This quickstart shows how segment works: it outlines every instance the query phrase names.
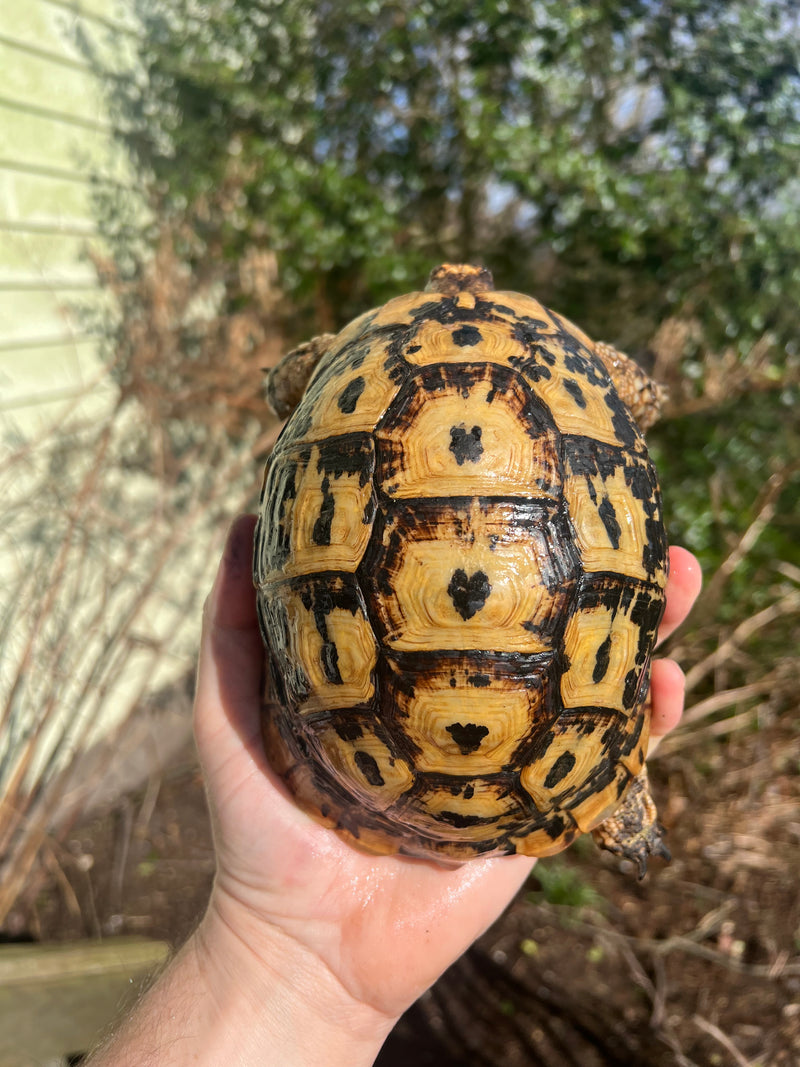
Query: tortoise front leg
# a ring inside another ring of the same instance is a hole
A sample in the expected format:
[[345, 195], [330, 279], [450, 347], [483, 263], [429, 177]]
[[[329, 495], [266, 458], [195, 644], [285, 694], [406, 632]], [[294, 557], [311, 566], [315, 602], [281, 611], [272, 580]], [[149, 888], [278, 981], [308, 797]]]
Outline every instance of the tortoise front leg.
[[336, 335], [332, 334], [323, 334], [315, 337], [287, 353], [283, 358], [269, 373], [266, 380], [266, 393], [268, 402], [277, 416], [283, 420], [289, 417], [299, 403], [310, 379], [317, 365], [329, 349]]
[[666, 398], [666, 392], [663, 386], [651, 379], [633, 359], [605, 342], [595, 342], [595, 351], [605, 366], [619, 395], [630, 411], [640, 430], [644, 433], [658, 420], [662, 406]]
[[670, 853], [663, 840], [664, 830], [658, 821], [656, 807], [650, 792], [646, 765], [631, 781], [625, 793], [620, 807], [608, 818], [592, 831], [595, 842], [601, 847], [630, 860], [638, 867], [639, 879], [643, 878], [646, 872], [648, 855], [658, 855], [670, 861]]

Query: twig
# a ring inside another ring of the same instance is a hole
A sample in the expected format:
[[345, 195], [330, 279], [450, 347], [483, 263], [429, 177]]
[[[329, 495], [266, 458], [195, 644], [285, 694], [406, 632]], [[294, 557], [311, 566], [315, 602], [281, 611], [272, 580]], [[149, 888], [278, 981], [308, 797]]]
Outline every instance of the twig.
[[780, 599], [740, 623], [724, 641], [718, 645], [717, 649], [689, 670], [686, 675], [686, 692], [692, 691], [700, 681], [720, 665], [728, 660], [733, 652], [737, 648], [755, 633], [767, 626], [776, 619], [784, 615], [800, 611], [800, 592], [793, 590]]
[[698, 721], [720, 710], [730, 707], [774, 689], [776, 681], [776, 672], [772, 671], [768, 675], [756, 682], [726, 690], [716, 693], [692, 706], [684, 714], [683, 723], [687, 725]]
[[700, 1029], [716, 1040], [719, 1044], [723, 1046], [733, 1059], [738, 1067], [751, 1067], [751, 1061], [745, 1058], [739, 1051], [727, 1035], [717, 1026], [699, 1015], [695, 1014], [692, 1018], [692, 1022]]
[[648, 762], [658, 759], [692, 745], [696, 745], [702, 738], [717, 738], [740, 729], [752, 727], [754, 720], [758, 718], [763, 705], [759, 704], [731, 717], [723, 719], [694, 728], [680, 729], [662, 740], [657, 748], [648, 758]]
[[756, 504], [756, 515], [721, 564], [708, 584], [703, 596], [704, 612], [709, 613], [714, 610], [726, 583], [755, 545], [771, 521], [775, 514], [780, 496], [787, 481], [798, 467], [796, 462], [785, 466], [770, 476]]
[[[800, 975], [800, 958], [795, 962], [785, 962], [779, 974], [775, 974], [775, 963], [768, 965], [748, 964], [698, 943], [695, 938], [708, 936], [713, 929], [705, 924], [705, 918], [691, 933], [671, 936], [663, 940], [637, 937], [598, 924], [577, 919], [570, 909], [570, 923], [574, 928], [587, 930], [595, 936], [604, 936], [620, 944], [626, 944], [652, 954], [664, 956], [676, 951], [691, 954], [733, 971], [772, 981], [779, 977]], [[716, 909], [711, 914], [716, 920], [723, 914], [724, 909]]]

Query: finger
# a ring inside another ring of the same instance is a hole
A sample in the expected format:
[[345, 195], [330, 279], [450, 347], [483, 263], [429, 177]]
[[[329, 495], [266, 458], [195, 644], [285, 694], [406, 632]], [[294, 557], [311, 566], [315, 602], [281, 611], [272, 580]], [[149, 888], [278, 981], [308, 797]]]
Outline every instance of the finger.
[[214, 717], [214, 711], [224, 707], [229, 717], [239, 708], [257, 706], [263, 662], [263, 647], [258, 626], [255, 604], [255, 592], [252, 581], [252, 550], [255, 516], [243, 515], [236, 519], [230, 528], [215, 582], [204, 609], [195, 706], [197, 724], [200, 728]]
[[698, 561], [690, 551], [678, 546], [673, 546], [670, 550], [670, 571], [666, 589], [666, 607], [659, 631], [659, 643], [669, 636], [687, 617], [700, 591], [702, 583], [702, 571]]
[[257, 620], [252, 580], [253, 541], [256, 515], [244, 514], [237, 517], [230, 526], [216, 578], [206, 605], [206, 614], [211, 625], [224, 630], [237, 630], [257, 627]]
[[650, 736], [649, 753], [653, 752], [661, 738], [678, 725], [682, 715], [684, 703], [684, 687], [685, 679], [682, 669], [674, 660], [663, 659], [653, 661], [650, 692], [651, 700]]

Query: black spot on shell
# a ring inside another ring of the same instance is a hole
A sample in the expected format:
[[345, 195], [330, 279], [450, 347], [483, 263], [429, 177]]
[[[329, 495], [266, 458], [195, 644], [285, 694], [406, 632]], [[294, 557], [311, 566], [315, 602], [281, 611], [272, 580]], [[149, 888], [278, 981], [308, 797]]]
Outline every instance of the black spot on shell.
[[459, 568], [452, 575], [447, 591], [453, 602], [456, 611], [465, 621], [473, 617], [478, 611], [482, 609], [491, 591], [491, 585], [488, 580], [488, 576], [482, 571], [477, 571], [469, 577], [463, 569]]
[[635, 425], [628, 409], [614, 389], [610, 389], [605, 393], [604, 400], [612, 415], [612, 423], [616, 435], [623, 444], [629, 447], [634, 447], [639, 443], [639, 437]]
[[565, 828], [565, 823], [562, 817], [554, 816], [543, 828], [545, 831], [552, 840], [555, 840], [559, 838], [564, 834]]
[[468, 683], [474, 687], [482, 688], [491, 685], [491, 679], [488, 674], [478, 673], [473, 675], [469, 675], [467, 678]]
[[358, 376], [349, 382], [340, 395], [337, 402], [340, 411], [345, 414], [352, 414], [355, 410], [359, 399], [363, 392], [366, 383], [364, 377]]
[[535, 383], [541, 380], [548, 380], [552, 377], [552, 373], [548, 367], [532, 363], [526, 362], [524, 369], [527, 376]]
[[477, 751], [483, 740], [489, 733], [488, 727], [479, 724], [471, 723], [464, 724], [460, 723], [451, 723], [446, 729], [460, 749], [463, 755], [467, 755]]
[[375, 787], [380, 787], [385, 785], [385, 781], [381, 773], [378, 765], [373, 756], [366, 752], [359, 750], [354, 753], [354, 760], [357, 767], [369, 784]]
[[320, 510], [319, 516], [315, 522], [312, 532], [312, 539], [316, 545], [325, 546], [330, 545], [331, 531], [332, 522], [335, 510], [335, 499], [330, 490], [330, 484], [328, 478], [324, 478], [321, 484], [323, 498]]
[[466, 324], [461, 326], [453, 332], [452, 337], [454, 343], [460, 347], [468, 347], [478, 345], [482, 340], [482, 336], [479, 329], [475, 325]]
[[574, 755], [570, 752], [564, 752], [558, 758], [552, 766], [544, 782], [545, 788], [552, 789], [568, 775], [575, 765], [576, 759]]
[[338, 650], [334, 642], [327, 641], [323, 643], [320, 654], [323, 671], [328, 682], [332, 684], [341, 685], [343, 682], [338, 665]]
[[634, 669], [627, 673], [625, 679], [623, 693], [623, 706], [630, 709], [636, 705], [638, 698], [640, 678], [639, 672]]
[[375, 516], [377, 505], [376, 497], [373, 494], [366, 503], [362, 516], [362, 524], [367, 525], [371, 525]]
[[532, 346], [541, 343], [542, 335], [548, 331], [548, 325], [544, 321], [535, 319], [528, 317], [516, 320], [512, 328], [512, 333], [513, 337], [524, 345]]
[[596, 654], [594, 668], [592, 678], [594, 684], [598, 684], [606, 675], [610, 663], [611, 639], [610, 633], [599, 647]]
[[457, 684], [455, 677], [451, 677], [449, 681], [449, 684], [451, 688], [456, 688]]
[[598, 512], [605, 528], [611, 545], [614, 549], [618, 549], [620, 544], [621, 530], [613, 505], [608, 497], [605, 497], [599, 506]]
[[337, 734], [342, 740], [350, 742], [358, 739], [363, 736], [363, 731], [361, 726], [355, 722], [343, 722], [335, 726], [335, 730]]
[[457, 828], [465, 828], [479, 824], [485, 821], [480, 816], [472, 815], [465, 815], [461, 813], [448, 811], [441, 811], [434, 816], [439, 820]]
[[570, 395], [573, 399], [578, 407], [585, 409], [587, 405], [583, 392], [577, 382], [572, 379], [565, 378], [562, 383], [564, 388]]
[[477, 463], [484, 451], [481, 441], [482, 432], [480, 426], [473, 426], [469, 432], [463, 425], [451, 427], [450, 432], [451, 440], [449, 448], [460, 466], [467, 462]]
[[463, 792], [464, 799], [472, 799], [474, 795], [474, 787], [471, 783], [470, 785], [466, 786]]
[[357, 474], [361, 488], [372, 478], [375, 462], [374, 445], [370, 434], [352, 433], [324, 440], [317, 445], [318, 453], [317, 470], [325, 477], [337, 479], [343, 476]]

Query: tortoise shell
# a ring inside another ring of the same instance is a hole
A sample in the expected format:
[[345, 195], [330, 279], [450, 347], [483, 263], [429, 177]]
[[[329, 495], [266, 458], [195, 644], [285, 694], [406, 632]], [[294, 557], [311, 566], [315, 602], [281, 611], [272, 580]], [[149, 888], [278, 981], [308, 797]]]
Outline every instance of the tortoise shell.
[[641, 433], [612, 380], [608, 353], [567, 320], [525, 295], [494, 291], [488, 271], [447, 265], [434, 272], [428, 290], [399, 297], [357, 319], [321, 345], [311, 379], [267, 462], [253, 559], [260, 622], [271, 662], [271, 694], [264, 703], [264, 734], [269, 759], [303, 808], [363, 849], [453, 860], [503, 853], [552, 855], [608, 817], [643, 768], [648, 734], [647, 690], [650, 658], [664, 603], [667, 551], [657, 479]]

